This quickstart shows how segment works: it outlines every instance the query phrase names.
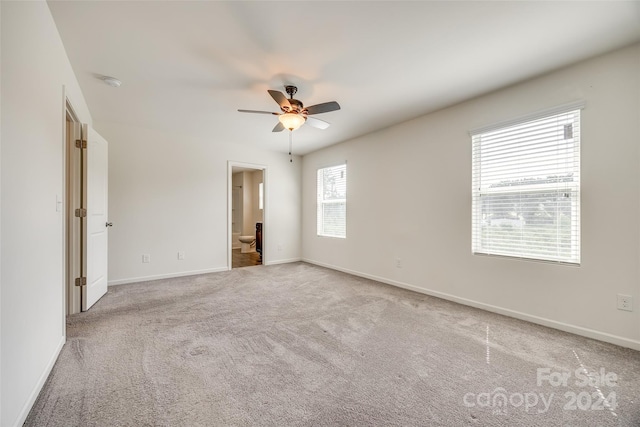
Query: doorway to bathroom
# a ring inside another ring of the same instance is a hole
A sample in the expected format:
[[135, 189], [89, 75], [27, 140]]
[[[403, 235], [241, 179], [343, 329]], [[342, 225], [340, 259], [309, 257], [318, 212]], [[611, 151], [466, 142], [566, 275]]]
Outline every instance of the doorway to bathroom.
[[228, 204], [229, 208], [228, 217], [229, 222], [228, 227], [229, 242], [228, 249], [228, 263], [229, 269], [261, 265], [265, 262], [265, 238], [264, 227], [266, 208], [266, 166], [228, 161], [228, 168]]

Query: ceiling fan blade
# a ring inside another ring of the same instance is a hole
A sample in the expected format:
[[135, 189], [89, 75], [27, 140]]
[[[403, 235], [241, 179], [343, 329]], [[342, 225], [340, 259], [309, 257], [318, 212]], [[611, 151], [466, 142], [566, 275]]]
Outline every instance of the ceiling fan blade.
[[249, 113], [267, 114], [274, 115], [279, 115], [279, 113], [263, 111], [253, 110], [238, 109], [238, 112]]
[[285, 95], [281, 92], [273, 90], [268, 90], [269, 93], [272, 97], [280, 106], [282, 108], [290, 109], [292, 107], [291, 106], [288, 100]]
[[337, 102], [333, 101], [332, 102], [328, 102], [307, 107], [306, 106], [307, 114], [310, 115], [324, 113], [333, 111], [340, 110], [340, 106]]
[[320, 129], [326, 129], [331, 125], [327, 122], [316, 118], [311, 117], [307, 117], [306, 119], [306, 123], [313, 127]]
[[280, 122], [278, 122], [278, 124], [273, 128], [272, 132], [280, 132], [284, 130], [285, 129], [284, 125]]

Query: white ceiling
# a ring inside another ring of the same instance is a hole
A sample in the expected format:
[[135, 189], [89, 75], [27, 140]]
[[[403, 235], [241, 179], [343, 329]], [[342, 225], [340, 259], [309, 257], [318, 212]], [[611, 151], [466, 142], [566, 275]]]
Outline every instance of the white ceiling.
[[[95, 121], [132, 124], [182, 135], [189, 134], [216, 143], [252, 144], [286, 153], [288, 149], [288, 134], [270, 132], [277, 121], [276, 116], [238, 113], [237, 109], [280, 111], [266, 89], [284, 90], [284, 84], [295, 84], [299, 89], [296, 98], [308, 105], [337, 100], [342, 110], [315, 116], [333, 124], [326, 131], [304, 126], [294, 133], [294, 151], [299, 155], [389, 126], [640, 40], [640, 1], [565, 2], [355, 1], [246, 2], [242, 1], [48, 1], [75, 73]], [[123, 81], [121, 88], [113, 89], [97, 78], [107, 74]]]

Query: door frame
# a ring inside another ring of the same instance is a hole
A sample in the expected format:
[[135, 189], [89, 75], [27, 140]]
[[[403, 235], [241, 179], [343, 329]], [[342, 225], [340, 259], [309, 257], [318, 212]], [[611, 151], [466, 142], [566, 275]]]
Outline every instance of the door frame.
[[[269, 224], [268, 217], [269, 208], [268, 197], [269, 188], [268, 181], [268, 169], [266, 165], [233, 161], [229, 160], [227, 163], [227, 212], [227, 270], [232, 270], [232, 253], [233, 235], [232, 224], [233, 220], [232, 215], [232, 202], [233, 184], [232, 180], [233, 168], [236, 167], [258, 170], [262, 170], [263, 174], [263, 227], [262, 231], [263, 241], [268, 241], [265, 237], [268, 233], [267, 229]], [[262, 249], [262, 265], [268, 265], [268, 253], [263, 242]]]

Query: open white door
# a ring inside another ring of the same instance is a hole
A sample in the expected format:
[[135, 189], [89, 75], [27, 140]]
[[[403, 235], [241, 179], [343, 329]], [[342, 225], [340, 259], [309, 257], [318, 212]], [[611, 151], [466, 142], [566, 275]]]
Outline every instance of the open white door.
[[86, 250], [84, 260], [86, 264], [86, 286], [82, 298], [82, 311], [86, 311], [102, 297], [107, 291], [108, 230], [110, 226], [108, 222], [108, 142], [90, 127], [83, 125], [83, 132], [86, 137], [87, 144], [86, 153], [86, 207], [87, 211], [86, 220]]

